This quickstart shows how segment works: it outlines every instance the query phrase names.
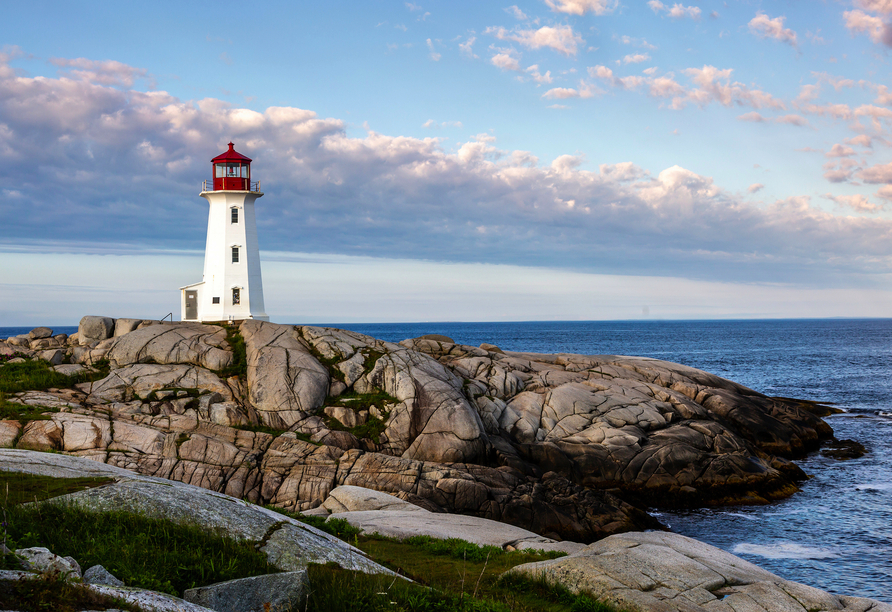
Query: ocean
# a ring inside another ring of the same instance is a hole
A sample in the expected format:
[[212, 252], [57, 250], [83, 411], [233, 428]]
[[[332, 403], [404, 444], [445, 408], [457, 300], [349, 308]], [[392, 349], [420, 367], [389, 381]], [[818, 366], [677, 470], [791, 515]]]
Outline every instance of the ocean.
[[[430, 333], [444, 334], [463, 344], [492, 343], [505, 350], [551, 353], [611, 354], [647, 356], [696, 367], [730, 379], [768, 395], [801, 398], [831, 403], [847, 412], [826, 418], [840, 439], [850, 438], [863, 443], [869, 452], [860, 459], [841, 461], [824, 458], [818, 452], [796, 462], [811, 476], [802, 486], [802, 491], [785, 500], [763, 506], [742, 506], [682, 512], [651, 511], [673, 530], [730, 551], [786, 578], [840, 594], [866, 596], [892, 603], [892, 319], [870, 320], [819, 320], [661, 321], [482, 323], [330, 324], [393, 342]], [[0, 337], [26, 332], [25, 328], [0, 328]], [[56, 333], [72, 333], [76, 328], [58, 328]]]

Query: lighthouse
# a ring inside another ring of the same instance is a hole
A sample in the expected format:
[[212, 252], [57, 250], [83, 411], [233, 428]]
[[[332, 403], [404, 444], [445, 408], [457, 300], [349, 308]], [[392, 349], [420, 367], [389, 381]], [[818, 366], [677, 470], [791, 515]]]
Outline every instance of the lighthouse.
[[261, 273], [254, 207], [255, 200], [263, 196], [259, 181], [252, 182], [251, 159], [235, 151], [234, 144], [230, 141], [228, 150], [212, 159], [213, 179], [204, 181], [200, 195], [209, 202], [209, 210], [203, 281], [181, 288], [181, 320], [186, 321], [215, 322], [251, 319], [268, 320], [264, 307]]

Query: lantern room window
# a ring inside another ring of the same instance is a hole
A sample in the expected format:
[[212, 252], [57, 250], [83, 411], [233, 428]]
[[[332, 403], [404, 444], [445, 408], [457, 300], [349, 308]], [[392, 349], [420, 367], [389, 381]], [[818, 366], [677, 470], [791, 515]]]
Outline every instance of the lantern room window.
[[250, 178], [250, 168], [249, 164], [243, 163], [233, 163], [221, 163], [215, 164], [215, 178]]

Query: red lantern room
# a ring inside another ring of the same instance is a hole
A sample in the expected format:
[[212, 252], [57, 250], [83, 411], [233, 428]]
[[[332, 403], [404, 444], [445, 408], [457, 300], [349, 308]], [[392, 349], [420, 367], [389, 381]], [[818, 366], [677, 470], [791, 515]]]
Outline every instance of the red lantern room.
[[228, 143], [229, 150], [211, 160], [213, 165], [213, 190], [252, 191], [251, 186], [250, 164], [252, 160], [234, 150], [234, 143]]

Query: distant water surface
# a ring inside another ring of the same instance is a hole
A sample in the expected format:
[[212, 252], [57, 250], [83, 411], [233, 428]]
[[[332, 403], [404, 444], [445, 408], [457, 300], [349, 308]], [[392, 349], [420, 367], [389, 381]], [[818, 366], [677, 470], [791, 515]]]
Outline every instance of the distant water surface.
[[[611, 354], [646, 356], [689, 365], [723, 376], [766, 394], [832, 402], [848, 412], [827, 418], [839, 437], [861, 441], [870, 452], [860, 460], [836, 461], [814, 454], [797, 462], [811, 477], [792, 498], [765, 506], [723, 508], [683, 512], [654, 511], [660, 519], [675, 531], [723, 548], [786, 578], [841, 594], [866, 596], [892, 603], [892, 319], [856, 320], [674, 321], [358, 324], [331, 324], [393, 342], [426, 334], [444, 334], [463, 344], [476, 345], [487, 342], [506, 350], [549, 353]], [[0, 337], [27, 332], [29, 328], [0, 328]], [[56, 333], [75, 333], [76, 327], [58, 327]]]

